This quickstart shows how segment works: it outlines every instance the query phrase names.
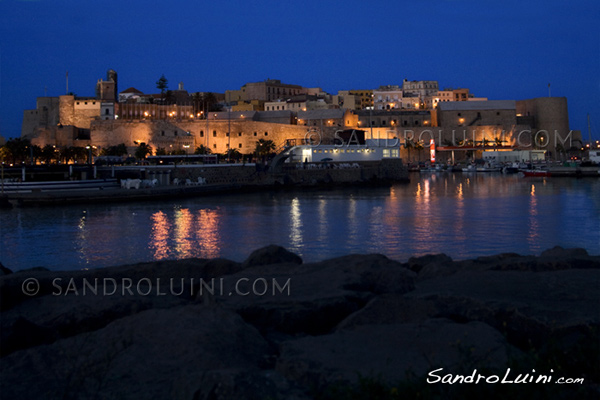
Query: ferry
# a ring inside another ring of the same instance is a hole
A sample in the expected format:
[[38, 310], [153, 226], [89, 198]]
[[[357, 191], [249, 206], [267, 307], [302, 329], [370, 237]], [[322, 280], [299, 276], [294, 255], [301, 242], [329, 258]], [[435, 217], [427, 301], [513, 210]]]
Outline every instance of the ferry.
[[384, 159], [400, 159], [400, 143], [398, 139], [368, 139], [357, 141], [343, 141], [333, 144], [307, 144], [292, 146], [281, 154], [282, 158], [285, 158], [285, 163], [349, 163], [375, 161], [380, 161]]

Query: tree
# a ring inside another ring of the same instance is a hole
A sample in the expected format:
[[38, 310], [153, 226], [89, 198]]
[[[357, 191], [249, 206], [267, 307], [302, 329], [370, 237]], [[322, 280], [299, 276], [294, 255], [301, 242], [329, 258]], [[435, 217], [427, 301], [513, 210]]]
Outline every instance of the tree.
[[203, 145], [200, 145], [195, 149], [194, 154], [210, 154], [212, 153], [211, 149]]
[[238, 149], [234, 148], [227, 151], [224, 153], [224, 157], [228, 157], [231, 160], [238, 161], [242, 158], [242, 154], [241, 153]]
[[415, 146], [414, 146], [418, 153], [418, 157], [419, 163], [421, 160], [421, 153], [424, 148], [424, 143], [423, 141], [419, 141], [415, 143]]
[[7, 147], [5, 146], [0, 146], [0, 162], [2, 163], [10, 157], [10, 153]]
[[64, 158], [66, 163], [69, 163], [70, 159], [71, 160], [75, 161], [76, 156], [74, 147], [68, 147], [63, 150], [62, 155]]
[[168, 87], [168, 81], [164, 75], [163, 73], [156, 83], [156, 87], [162, 92], [160, 92], [163, 96]]
[[160, 156], [167, 155], [167, 152], [165, 148], [159, 147], [156, 150], [155, 155]]
[[134, 154], [137, 159], [145, 159], [147, 155], [151, 155], [153, 150], [151, 146], [147, 144], [142, 142], [143, 143], [140, 143], [136, 150]]
[[104, 156], [122, 156], [128, 154], [127, 147], [124, 143], [115, 146], [111, 146], [107, 148], [103, 148], [100, 154]]
[[[80, 146], [76, 146], [72, 148], [73, 158], [74, 156], [74, 161], [78, 162], [81, 161], [87, 162], [90, 152], [88, 151], [90, 150]], [[96, 156], [97, 150], [93, 147], [92, 146], [91, 151], [92, 156]]]
[[36, 145], [31, 145], [30, 156], [30, 157], [34, 159], [32, 160], [33, 164], [36, 164], [38, 159], [42, 156], [41, 155], [42, 150], [40, 146]]
[[404, 145], [407, 150], [408, 156], [408, 162], [410, 162], [410, 149], [415, 147], [415, 145], [414, 140], [410, 138], [406, 138], [405, 143]]
[[40, 157], [43, 163], [50, 164], [55, 158], [55, 147], [49, 144], [46, 144], [41, 150], [41, 151]]
[[502, 147], [503, 143], [506, 141], [501, 139], [503, 138], [499, 137], [495, 137], [494, 140], [495, 146], [498, 147]]
[[217, 112], [222, 110], [222, 105], [218, 104], [217, 98], [216, 97], [214, 93], [210, 92], [204, 94], [204, 96], [203, 100], [206, 105], [208, 112]]
[[271, 140], [259, 139], [256, 143], [255, 152], [260, 158], [260, 156], [265, 157], [272, 153], [275, 149], [275, 145], [273, 141]]
[[168, 87], [168, 81], [164, 75], [163, 73], [156, 83], [158, 89], [160, 89], [160, 93], [162, 98], [162, 102], [164, 105], [165, 101], [165, 93]]
[[8, 152], [13, 164], [24, 162], [28, 158], [29, 152], [29, 146], [31, 146], [31, 142], [27, 139], [17, 138], [13, 138], [6, 142], [5, 147], [8, 151]]

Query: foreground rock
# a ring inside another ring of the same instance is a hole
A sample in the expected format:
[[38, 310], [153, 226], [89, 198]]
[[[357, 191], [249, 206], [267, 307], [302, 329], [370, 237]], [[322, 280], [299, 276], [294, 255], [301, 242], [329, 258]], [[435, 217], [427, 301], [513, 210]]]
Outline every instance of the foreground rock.
[[[352, 255], [304, 265], [300, 257], [275, 245], [254, 251], [242, 264], [223, 259], [166, 261], [88, 271], [57, 272], [23, 271], [0, 276], [1, 343], [0, 350], [0, 392], [3, 398], [86, 399], [156, 399], [309, 399], [333, 385], [354, 385], [359, 376], [393, 387], [410, 378], [423, 385], [428, 372], [442, 367], [449, 373], [472, 373], [474, 369], [504, 371], [510, 365], [528, 373], [533, 367], [551, 368], [559, 375], [586, 378], [584, 398], [600, 381], [598, 341], [600, 329], [600, 258], [579, 249], [553, 248], [536, 257], [510, 253], [457, 262], [444, 255], [417, 257], [403, 264], [380, 255]], [[40, 287], [26, 286], [27, 278], [36, 278]]]

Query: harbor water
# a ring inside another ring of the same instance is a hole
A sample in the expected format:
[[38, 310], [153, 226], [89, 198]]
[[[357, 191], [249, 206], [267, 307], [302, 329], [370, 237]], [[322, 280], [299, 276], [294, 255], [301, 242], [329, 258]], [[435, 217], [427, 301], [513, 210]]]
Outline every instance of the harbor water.
[[340, 188], [324, 190], [265, 191], [254, 193], [220, 195], [178, 200], [99, 205], [76, 205], [42, 208], [17, 208], [0, 211], [0, 263], [14, 271], [35, 267], [43, 267], [53, 270], [69, 270], [101, 267], [166, 259], [223, 257], [242, 262], [254, 249], [271, 244], [280, 245], [298, 254], [307, 262], [355, 253], [380, 253], [398, 261], [425, 254], [444, 253], [457, 260], [507, 252], [536, 255], [551, 247], [583, 247], [591, 254], [600, 254], [600, 179], [542, 178], [526, 178], [516, 175], [450, 173], [430, 174], [411, 174], [411, 183], [385, 187]]

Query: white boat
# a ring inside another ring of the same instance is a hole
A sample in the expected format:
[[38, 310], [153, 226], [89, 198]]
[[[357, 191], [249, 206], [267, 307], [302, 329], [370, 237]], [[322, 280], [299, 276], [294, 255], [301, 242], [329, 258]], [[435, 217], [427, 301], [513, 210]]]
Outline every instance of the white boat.
[[118, 179], [95, 179], [93, 180], [54, 181], [30, 182], [24, 182], [4, 181], [0, 183], [2, 193], [25, 193], [57, 191], [78, 190], [101, 190], [107, 188], [114, 188], [119, 187]]

